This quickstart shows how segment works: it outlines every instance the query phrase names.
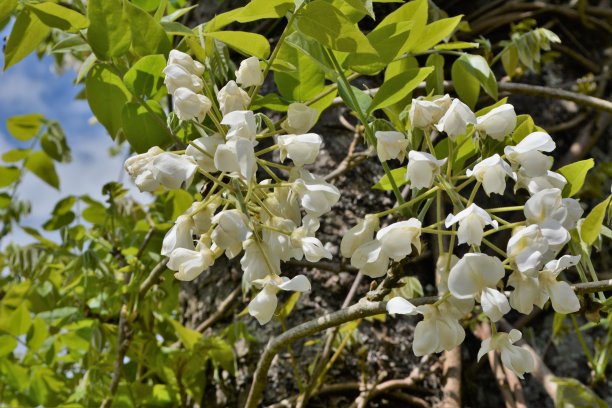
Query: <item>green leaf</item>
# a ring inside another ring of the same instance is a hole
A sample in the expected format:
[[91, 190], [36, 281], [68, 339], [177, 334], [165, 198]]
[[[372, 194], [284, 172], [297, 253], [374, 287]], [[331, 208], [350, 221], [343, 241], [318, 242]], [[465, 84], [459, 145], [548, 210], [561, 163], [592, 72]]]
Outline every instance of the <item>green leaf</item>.
[[282, 308], [280, 310], [279, 315], [284, 318], [286, 318], [289, 316], [296, 305], [301, 295], [301, 292], [294, 292], [284, 304]]
[[135, 54], [142, 57], [147, 55], [156, 54], [162, 54], [167, 55], [172, 47], [167, 34], [161, 24], [145, 11], [130, 3], [124, 2], [124, 10], [127, 15], [130, 24], [131, 34], [132, 48]]
[[83, 52], [90, 52], [91, 48], [87, 42], [79, 35], [69, 35], [54, 45], [52, 49], [52, 53], [60, 53]]
[[124, 76], [123, 81], [127, 88], [132, 94], [142, 98], [152, 98], [157, 94], [164, 85], [163, 80], [164, 78], [162, 72], [166, 64], [166, 58], [162, 55], [150, 55], [141, 58], [130, 68]]
[[159, 103], [153, 100], [145, 101], [149, 109], [138, 103], [129, 103], [124, 106], [122, 114], [122, 123], [124, 133], [131, 147], [138, 153], [146, 152], [150, 147], [157, 146], [162, 146], [170, 141], [169, 131], [165, 124], [165, 114]]
[[[356, 112], [367, 112], [372, 102], [372, 98], [368, 94], [361, 90], [351, 85], [350, 87], [351, 93], [346, 87], [344, 82], [338, 82], [338, 92], [342, 99], [349, 108]], [[357, 105], [355, 105], [352, 97], [351, 92], [355, 97]]]
[[321, 67], [307, 55], [299, 51], [295, 48], [289, 45], [284, 44], [278, 53], [277, 60], [283, 61], [295, 67], [295, 70], [290, 72], [281, 72], [279, 71], [274, 73], [274, 80], [281, 95], [291, 101], [306, 101], [311, 99], [318, 95], [323, 89], [325, 81], [325, 73]]
[[0, 23], [8, 19], [17, 6], [18, 4], [18, 0], [5, 0], [1, 2], [0, 3]]
[[31, 12], [29, 8], [24, 8], [18, 15], [10, 34], [4, 52], [4, 71], [13, 65], [20, 61], [37, 48], [40, 43], [47, 37], [50, 32], [50, 28], [42, 22], [38, 16]]
[[262, 60], [267, 59], [270, 53], [270, 45], [266, 37], [259, 34], [240, 31], [220, 31], [216, 32], [205, 33], [206, 36], [219, 40], [240, 53], [247, 56], [254, 56]]
[[19, 115], [11, 117], [7, 121], [7, 129], [12, 136], [19, 140], [24, 141], [29, 140], [38, 134], [42, 125], [44, 118], [44, 116], [40, 114], [28, 114], [24, 115]]
[[186, 26], [178, 22], [173, 21], [171, 22], [166, 22], [162, 21], [160, 24], [166, 33], [170, 35], [193, 36], [194, 34], [193, 30]]
[[297, 31], [295, 31], [285, 38], [285, 42], [308, 56], [320, 66], [330, 78], [335, 78], [337, 74], [330, 59], [323, 49], [320, 43], [305, 35]]
[[11, 163], [20, 161], [24, 159], [30, 154], [31, 150], [29, 149], [13, 149], [8, 151], [2, 155], [2, 160], [8, 163]]
[[47, 130], [41, 139], [41, 147], [45, 153], [58, 162], [67, 163], [71, 161], [71, 151], [66, 139], [66, 137], [59, 123], [53, 122], [48, 126]]
[[495, 100], [498, 98], [497, 82], [495, 77], [486, 60], [480, 55], [464, 54], [454, 63], [462, 64], [468, 73], [478, 80], [485, 92]]
[[557, 385], [556, 397], [555, 400], [555, 406], [560, 407], [575, 407], [604, 408], [609, 407], [607, 403], [596, 395], [594, 391], [579, 381], [573, 378], [553, 377], [552, 381]]
[[28, 333], [27, 340], [27, 344], [29, 349], [33, 351], [37, 351], [49, 337], [49, 331], [47, 325], [43, 319], [38, 316], [34, 319], [31, 331]]
[[606, 213], [608, 207], [612, 196], [608, 196], [607, 199], [597, 205], [584, 220], [580, 229], [580, 235], [583, 241], [589, 245], [592, 245], [599, 236]]
[[438, 95], [444, 95], [444, 66], [445, 60], [443, 56], [439, 54], [432, 54], [428, 57], [425, 65], [433, 67], [434, 70], [433, 75], [429, 75], [426, 80], [426, 90], [428, 94], [432, 92]]
[[524, 114], [517, 116], [517, 126], [512, 134], [512, 138], [515, 143], [518, 143], [524, 139], [528, 135], [534, 132], [539, 131], [545, 132], [544, 129], [536, 125], [530, 115]]
[[418, 41], [416, 41], [414, 46], [410, 50], [414, 55], [428, 50], [450, 35], [455, 29], [461, 20], [462, 16], [460, 15], [454, 17], [441, 19], [425, 26], [420, 36]]
[[594, 161], [592, 158], [585, 160], [579, 161], [565, 166], [557, 170], [557, 172], [564, 176], [568, 183], [563, 190], [563, 197], [571, 197], [578, 193], [584, 184], [585, 178], [590, 169], [594, 167]]
[[424, 80], [433, 72], [434, 68], [432, 67], [425, 67], [418, 69], [412, 69], [401, 73], [383, 83], [374, 98], [370, 107], [370, 112], [387, 107], [401, 100], [410, 93]]
[[239, 22], [243, 23], [250, 22], [262, 19], [283, 17], [294, 5], [294, 0], [251, 0], [246, 6], [223, 13], [216, 16], [206, 24], [205, 30], [208, 32], [217, 31], [226, 26], [234, 22]]
[[182, 342], [186, 349], [192, 349], [202, 337], [202, 334], [192, 329], [186, 327], [177, 321], [172, 319], [168, 318], [168, 320], [174, 328], [181, 342]]
[[[406, 182], [405, 177], [407, 170], [406, 166], [391, 170], [391, 175], [393, 179], [398, 187], [403, 186]], [[371, 188], [375, 189], [388, 191], [392, 190], [392, 186], [390, 181], [386, 174]]]
[[15, 338], [8, 335], [4, 335], [0, 336], [0, 358], [2, 358], [13, 352], [12, 351], [17, 347], [18, 342]]
[[473, 110], [477, 102], [480, 90], [480, 82], [460, 59], [457, 59], [453, 64], [451, 70], [451, 77], [455, 90], [462, 101], [468, 105]]
[[103, 64], [96, 64], [91, 69], [85, 81], [85, 86], [88, 103], [93, 113], [101, 124], [105, 127], [113, 140], [117, 135], [122, 126], [121, 119], [121, 113], [124, 106], [130, 98], [130, 93], [119, 76], [115, 73], [109, 65]]
[[90, 25], [87, 32], [88, 41], [97, 57], [102, 60], [109, 60], [113, 57], [121, 56], [127, 52], [131, 43], [131, 34], [130, 25], [126, 14], [124, 11], [121, 0], [90, 0], [88, 3], [88, 17], [90, 21]]
[[337, 51], [355, 53], [359, 55], [377, 55], [377, 53], [370, 43], [367, 38], [356, 25], [343, 15], [341, 11], [323, 0], [315, 0], [302, 8], [297, 15], [297, 26], [299, 31], [319, 41], [323, 46]]
[[43, 181], [55, 188], [59, 190], [60, 183], [59, 178], [56, 172], [53, 160], [43, 151], [38, 151], [31, 153], [25, 161], [25, 167]]
[[7, 333], [14, 336], [18, 336], [27, 333], [32, 323], [30, 315], [25, 303], [22, 303], [17, 309], [11, 310], [5, 307], [0, 307], [0, 331]]
[[456, 42], [452, 42], [439, 44], [433, 47], [434, 49], [439, 50], [453, 50], [462, 49], [479, 48], [479, 43], [473, 42], [463, 42], [460, 41]]
[[43, 23], [50, 27], [56, 28], [68, 32], [76, 32], [89, 26], [89, 21], [85, 16], [74, 10], [51, 2], [42, 2], [44, 3], [32, 4], [27, 5], [38, 17]]

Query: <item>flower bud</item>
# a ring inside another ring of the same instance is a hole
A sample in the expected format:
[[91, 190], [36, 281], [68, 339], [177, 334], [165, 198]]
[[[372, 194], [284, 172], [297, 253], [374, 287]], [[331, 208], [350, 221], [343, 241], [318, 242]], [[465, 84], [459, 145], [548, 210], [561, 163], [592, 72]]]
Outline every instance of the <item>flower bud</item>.
[[413, 99], [411, 105], [409, 116], [412, 129], [416, 128], [425, 129], [437, 123], [445, 113], [451, 104], [451, 99], [448, 94], [431, 101], [420, 99]]
[[401, 162], [403, 161], [406, 155], [406, 149], [408, 145], [408, 140], [403, 133], [395, 131], [378, 131], [374, 134], [377, 141], [376, 151], [381, 162], [393, 159], [397, 159]]
[[239, 68], [236, 72], [236, 82], [244, 88], [252, 86], [259, 86], [263, 84], [264, 80], [262, 70], [261, 71], [259, 60], [255, 57], [251, 57], [246, 59], [241, 62]]
[[440, 160], [436, 159], [432, 154], [415, 151], [410, 151], [407, 158], [409, 159], [407, 167], [406, 178], [413, 188], [428, 188], [432, 186], [435, 176], [440, 174], [440, 168], [446, 163], [447, 158]]
[[172, 64], [163, 69], [165, 76], [164, 82], [169, 93], [172, 94], [179, 88], [187, 88], [196, 93], [201, 91], [203, 88], [203, 81], [199, 76], [195, 75], [180, 65]]
[[245, 110], [250, 103], [250, 99], [247, 93], [237, 85], [235, 81], [230, 80], [224, 87], [219, 90], [217, 97], [220, 107], [221, 112], [225, 115], [233, 111]]
[[291, 159], [297, 167], [302, 167], [306, 164], [310, 164], [314, 163], [319, 152], [322, 141], [321, 137], [319, 135], [312, 133], [296, 135], [295, 134], [278, 136], [277, 141], [280, 148], [280, 159], [282, 163], [287, 157]]
[[179, 65], [189, 72], [198, 76], [202, 75], [205, 69], [204, 65], [199, 62], [195, 60], [189, 55], [180, 51], [174, 49], [170, 51], [167, 65]]
[[493, 109], [486, 114], [477, 118], [477, 123], [476, 128], [478, 132], [488, 136], [496, 140], [503, 141], [506, 135], [510, 134], [516, 126], [517, 121], [517, 117], [513, 106], [509, 104], [504, 104]]
[[198, 122], [202, 122], [211, 107], [211, 101], [206, 96], [198, 94], [187, 88], [181, 87], [174, 91], [174, 110], [180, 120], [185, 120], [197, 119]]
[[287, 119], [281, 126], [288, 134], [303, 134], [309, 131], [314, 125], [317, 118], [318, 112], [316, 109], [311, 108], [305, 104], [301, 103], [292, 103], [288, 106]]
[[457, 137], [465, 132], [469, 123], [474, 124], [476, 123], [476, 118], [474, 114], [467, 105], [466, 105], [458, 99], [454, 99], [446, 112], [435, 126], [441, 132], [445, 132], [453, 142]]

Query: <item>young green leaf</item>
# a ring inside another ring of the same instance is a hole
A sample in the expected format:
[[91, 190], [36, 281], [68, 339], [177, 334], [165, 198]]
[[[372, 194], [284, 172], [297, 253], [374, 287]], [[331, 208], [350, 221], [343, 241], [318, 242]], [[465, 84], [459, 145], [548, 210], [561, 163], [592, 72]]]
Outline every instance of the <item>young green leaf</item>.
[[434, 67], [423, 67], [423, 68], [407, 70], [386, 81], [380, 88], [376, 94], [369, 109], [370, 113], [377, 109], [381, 109], [391, 105], [399, 101], [411, 92], [434, 71]]
[[30, 154], [25, 161], [25, 167], [43, 181], [53, 187], [59, 190], [60, 185], [60, 181], [55, 169], [54, 161], [43, 151], [38, 151]]
[[131, 38], [132, 48], [135, 54], [141, 57], [152, 54], [162, 54], [167, 55], [172, 47], [168, 35], [160, 23], [145, 11], [129, 2], [124, 2], [124, 10], [127, 16], [131, 30]]
[[152, 98], [157, 95], [160, 90], [164, 85], [162, 71], [166, 64], [166, 58], [162, 55], [148, 55], [140, 59], [128, 70], [124, 76], [123, 81], [125, 85], [133, 95], [144, 98]]
[[270, 53], [270, 46], [268, 40], [259, 34], [241, 31], [219, 31], [217, 32], [211, 32], [203, 33], [207, 36], [219, 40], [235, 50], [247, 56], [254, 56], [262, 60], [267, 59]]
[[41, 128], [44, 116], [40, 114], [27, 114], [25, 115], [19, 115], [11, 117], [7, 120], [7, 129], [12, 136], [19, 140], [24, 141], [29, 140], [38, 134]]
[[[406, 166], [391, 170], [391, 174], [396, 185], [400, 187], [406, 184], [405, 176], [407, 171]], [[388, 176], [384, 175], [372, 188], [375, 189], [388, 191], [392, 190], [392, 186]]]
[[584, 220], [580, 229], [580, 234], [582, 239], [586, 244], [591, 245], [593, 244], [599, 235], [612, 196], [608, 196], [607, 199], [597, 205]]
[[591, 157], [591, 159], [584, 160], [569, 164], [557, 170], [557, 172], [564, 176], [568, 183], [563, 190], [563, 197], [571, 197], [580, 191], [580, 190], [584, 184], [585, 178], [590, 169], [594, 167], [594, 161]]
[[50, 27], [56, 28], [68, 32], [76, 32], [89, 26], [89, 20], [85, 16], [74, 10], [51, 2], [42, 2], [44, 3], [32, 4], [28, 4], [27, 7], [30, 8], [33, 13], [37, 15], [43, 23]]
[[50, 32], [50, 28], [41, 21], [39, 17], [28, 8], [24, 8], [18, 15], [13, 26], [4, 50], [4, 68], [5, 72], [10, 67], [20, 61], [33, 51], [47, 36]]
[[170, 141], [169, 131], [165, 125], [165, 115], [159, 103], [153, 100], [145, 101], [149, 109], [137, 103], [130, 102], [124, 106], [121, 118], [124, 133], [131, 147], [138, 153], [146, 152], [151, 146], [163, 146]]
[[99, 59], [106, 60], [123, 55], [128, 51], [131, 43], [131, 32], [130, 25], [121, 0], [90, 0], [88, 3], [88, 17], [90, 21], [90, 25], [87, 32], [87, 38], [94, 52]]
[[130, 93], [119, 76], [106, 64], [98, 64], [93, 66], [86, 79], [85, 85], [87, 100], [92, 111], [98, 120], [107, 130], [110, 136], [114, 139], [121, 128], [121, 114], [123, 107], [129, 100], [131, 96]]

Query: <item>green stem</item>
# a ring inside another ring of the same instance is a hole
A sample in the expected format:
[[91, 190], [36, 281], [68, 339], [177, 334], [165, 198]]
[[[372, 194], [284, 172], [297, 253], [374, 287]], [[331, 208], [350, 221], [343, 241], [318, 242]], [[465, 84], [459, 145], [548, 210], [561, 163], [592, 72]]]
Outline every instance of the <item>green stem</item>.
[[427, 198], [433, 194], [440, 189], [438, 186], [436, 186], [423, 193], [413, 199], [410, 200], [393, 208], [374, 214], [376, 216], [380, 218], [393, 213], [397, 211], [400, 211], [406, 208]]
[[595, 367], [593, 357], [586, 344], [574, 315], [570, 313], [570, 320], [571, 318], [573, 328], [577, 336], [579, 342], [583, 350], [591, 368], [594, 369]]

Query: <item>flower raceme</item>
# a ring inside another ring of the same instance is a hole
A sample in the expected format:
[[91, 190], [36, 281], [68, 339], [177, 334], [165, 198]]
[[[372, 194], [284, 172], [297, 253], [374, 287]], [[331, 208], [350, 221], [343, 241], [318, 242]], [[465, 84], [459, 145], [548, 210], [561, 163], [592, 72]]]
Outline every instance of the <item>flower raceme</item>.
[[[390, 265], [399, 272], [406, 258], [422, 251], [422, 234], [450, 235], [450, 249], [441, 238], [436, 270], [441, 298], [434, 304], [415, 307], [397, 291], [387, 305], [388, 313], [423, 316], [415, 328], [413, 350], [417, 356], [449, 350], [463, 342], [465, 335], [462, 319], [472, 311], [476, 300], [492, 325], [512, 309], [528, 314], [534, 306], [543, 307], [550, 300], [555, 312], [574, 313], [581, 305], [568, 283], [558, 278], [562, 271], [577, 264], [580, 258], [561, 254], [583, 212], [579, 201], [562, 196], [566, 178], [552, 171], [552, 158], [548, 155], [556, 145], [545, 132], [532, 132], [513, 146], [498, 146], [509, 141], [518, 121], [512, 105], [502, 104], [477, 117], [461, 100], [446, 95], [413, 99], [408, 110], [408, 122], [396, 129], [374, 122], [366, 124], [379, 161], [390, 164], [408, 159], [405, 178], [410, 196], [393, 209], [367, 215], [343, 235], [338, 252], [365, 276], [379, 278], [386, 276]], [[164, 238], [161, 251], [178, 280], [190, 281], [209, 270], [219, 256], [239, 259], [244, 288], [253, 292], [247, 311], [262, 325], [273, 320], [281, 291], [309, 292], [312, 287], [306, 276], [284, 277], [284, 263], [293, 259], [314, 262], [335, 257], [334, 247], [323, 243], [317, 235], [324, 215], [340, 200], [340, 191], [320, 176], [303, 168], [316, 163], [324, 139], [312, 130], [320, 112], [301, 102], [290, 103], [279, 127], [263, 114], [249, 110], [252, 94], [265, 82], [258, 58], [246, 58], [226, 84], [204, 84], [204, 65], [177, 50], [171, 52], [164, 73], [166, 86], [174, 100], [174, 115], [182, 129], [193, 128], [192, 134], [185, 136], [186, 149], [173, 152], [154, 147], [125, 161], [125, 169], [142, 191], [182, 188], [197, 192], [197, 200], [177, 219]], [[498, 333], [483, 341], [479, 357], [492, 350], [501, 353], [503, 364], [521, 376], [534, 367], [526, 352], [513, 344], [520, 338], [520, 332]], [[505, 195], [508, 182], [521, 195], [529, 195], [524, 207], [490, 208], [478, 193]], [[511, 235], [503, 252], [484, 237], [498, 232], [498, 221]], [[436, 222], [427, 228], [422, 226], [432, 201], [437, 204]], [[511, 223], [498, 216], [509, 210], [522, 212], [521, 220]], [[469, 252], [460, 257], [455, 254], [457, 245], [467, 244]], [[464, 156], [473, 147], [475, 152], [490, 152], [484, 157]], [[473, 193], [464, 197], [460, 190], [473, 183]], [[505, 281], [512, 291], [508, 300], [502, 289]], [[406, 218], [390, 220], [381, 217], [394, 213]], [[265, 159], [273, 151], [282, 164]], [[438, 144], [440, 137], [447, 137], [448, 148]], [[489, 255], [489, 246], [505, 260]]]

